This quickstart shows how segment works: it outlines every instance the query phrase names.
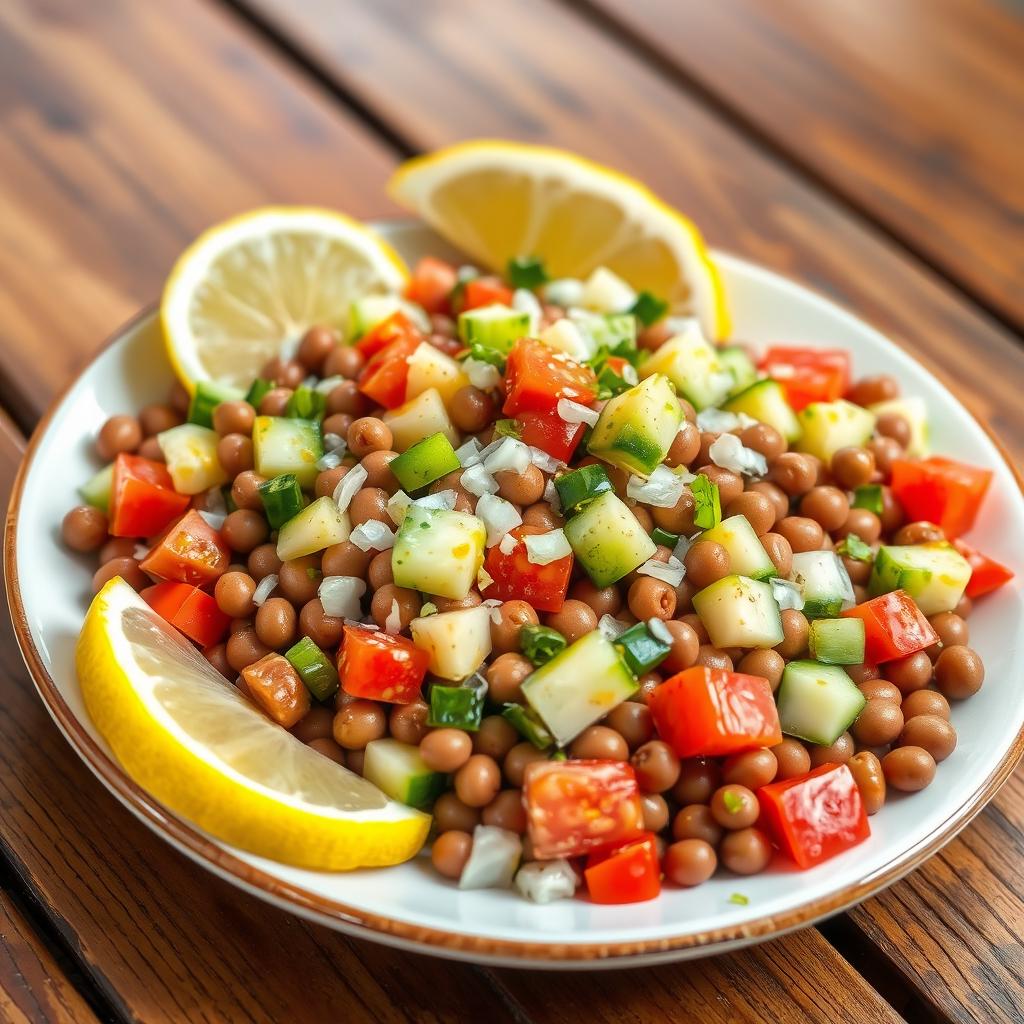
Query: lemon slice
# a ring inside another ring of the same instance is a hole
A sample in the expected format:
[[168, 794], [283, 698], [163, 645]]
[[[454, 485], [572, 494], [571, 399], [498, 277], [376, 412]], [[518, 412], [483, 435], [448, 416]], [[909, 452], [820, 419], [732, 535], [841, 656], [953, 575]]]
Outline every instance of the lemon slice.
[[542, 257], [551, 276], [585, 278], [598, 266], [606, 266], [636, 287], [669, 301], [672, 310], [697, 316], [707, 337], [718, 339], [729, 336], [730, 324], [721, 278], [695, 225], [630, 177], [559, 149], [509, 142], [482, 140], [458, 144], [409, 161], [399, 168], [387, 186], [392, 197], [421, 216], [442, 235], [477, 260], [494, 269], [503, 271], [510, 257]]
[[370, 229], [342, 214], [327, 209], [299, 207], [267, 207], [237, 217], [210, 228], [179, 257], [166, 283], [161, 304], [161, 316], [169, 357], [179, 377], [191, 389], [198, 380], [212, 380], [223, 385], [247, 388], [269, 358], [291, 355], [306, 329], [318, 323], [344, 329], [351, 302], [368, 294], [401, 290], [408, 272], [399, 255]]
[[94, 599], [85, 621], [76, 652], [77, 669], [87, 711], [131, 778], [174, 811], [227, 842], [264, 857], [313, 870], [336, 870], [396, 864], [416, 855], [425, 840], [431, 817], [388, 799], [377, 787], [323, 756], [262, 715], [190, 645], [151, 610], [123, 580], [114, 577]]

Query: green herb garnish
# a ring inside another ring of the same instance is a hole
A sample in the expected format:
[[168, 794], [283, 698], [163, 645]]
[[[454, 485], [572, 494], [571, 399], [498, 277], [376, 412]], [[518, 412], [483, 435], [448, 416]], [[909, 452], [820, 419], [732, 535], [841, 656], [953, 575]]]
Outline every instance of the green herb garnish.
[[728, 813], [733, 814], [739, 813], [744, 808], [744, 802], [741, 797], [731, 790], [726, 789], [721, 797]]
[[520, 646], [524, 655], [537, 667], [546, 663], [567, 646], [566, 638], [556, 630], [549, 627], [537, 625], [525, 625], [520, 632]]
[[695, 501], [694, 524], [705, 530], [715, 528], [721, 521], [721, 506], [718, 486], [705, 476], [699, 474], [689, 485]]
[[878, 515], [882, 514], [883, 508], [882, 487], [878, 484], [870, 484], [856, 487], [852, 507], [866, 509]]
[[734, 904], [744, 906], [749, 905], [749, 897], [739, 892], [735, 892], [729, 897], [728, 902]]
[[668, 303], [645, 291], [641, 291], [629, 311], [646, 327], [650, 326], [662, 318], [668, 310]]
[[304, 385], [297, 388], [288, 400], [285, 412], [286, 417], [314, 420], [319, 420], [324, 417], [326, 410], [326, 396]]
[[871, 547], [855, 534], [851, 533], [835, 547], [836, 553], [859, 561], [868, 562], [874, 560], [874, 552]]
[[509, 437], [516, 439], [521, 439], [521, 431], [517, 422], [515, 419], [500, 419], [494, 423], [494, 436]]
[[665, 530], [659, 527], [655, 527], [651, 533], [651, 539], [658, 545], [674, 549], [680, 540], [679, 535]]
[[515, 288], [534, 289], [550, 280], [543, 261], [539, 258], [530, 256], [509, 259], [506, 270], [506, 276], [511, 285]]
[[489, 364], [498, 368], [500, 372], [504, 373], [506, 362], [505, 357], [495, 349], [476, 342], [472, 344], [468, 352], [464, 353], [460, 358], [465, 359], [472, 359], [479, 362], [484, 362]]

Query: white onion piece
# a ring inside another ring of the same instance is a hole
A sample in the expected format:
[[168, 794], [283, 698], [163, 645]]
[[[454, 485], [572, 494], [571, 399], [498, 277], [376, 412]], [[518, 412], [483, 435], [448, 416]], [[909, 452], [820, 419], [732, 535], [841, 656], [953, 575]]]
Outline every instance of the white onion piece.
[[650, 617], [646, 623], [647, 627], [652, 636], [663, 643], [670, 645], [674, 642], [673, 634], [669, 631], [663, 620], [655, 617]]
[[344, 446], [343, 448], [328, 451], [317, 460], [315, 464], [317, 470], [321, 472], [335, 468], [342, 463], [344, 456]]
[[599, 620], [598, 627], [599, 631], [609, 640], [613, 641], [616, 639], [630, 627], [627, 623], [617, 619], [609, 614], [603, 614]]
[[200, 510], [199, 513], [200, 517], [214, 530], [220, 530], [223, 526], [226, 517], [226, 513], [217, 513], [212, 511]]
[[398, 635], [401, 631], [401, 611], [397, 599], [393, 599], [390, 612], [385, 620], [384, 627], [384, 632], [393, 635]]
[[462, 264], [457, 269], [457, 281], [462, 283], [480, 276], [480, 271], [476, 266], [468, 264]]
[[499, 485], [484, 464], [474, 464], [465, 470], [460, 477], [461, 486], [467, 491], [479, 497], [485, 494], [495, 494], [499, 489]]
[[498, 386], [501, 380], [501, 373], [497, 367], [485, 361], [468, 358], [463, 361], [463, 369], [471, 384], [475, 387], [482, 390], [489, 390]]
[[527, 559], [531, 564], [540, 565], [545, 565], [572, 554], [572, 549], [562, 529], [555, 529], [546, 533], [526, 536], [524, 541], [527, 552]]
[[263, 605], [277, 586], [279, 578], [277, 574], [271, 573], [264, 577], [257, 586], [252, 597], [253, 604], [259, 607]]
[[662, 322], [668, 331], [671, 332], [671, 336], [675, 336], [695, 330], [703, 337], [703, 333], [700, 328], [699, 322], [696, 317], [676, 315], [665, 318]]
[[545, 473], [552, 474], [565, 466], [565, 463], [539, 448], [529, 445], [530, 457], [532, 464]]
[[561, 508], [560, 499], [553, 478], [549, 478], [546, 482], [543, 494], [543, 499], [547, 501], [555, 512], [560, 512]]
[[641, 565], [636, 571], [640, 574], [656, 578], [674, 587], [679, 586], [685, 574], [685, 568], [675, 556], [670, 556], [667, 564], [654, 559], [650, 559]]
[[709, 446], [708, 453], [712, 462], [720, 467], [741, 475], [764, 476], [769, 472], [765, 455], [755, 450], [745, 447], [736, 435], [729, 433], [723, 433]]
[[639, 383], [639, 379], [637, 370], [631, 363], [627, 363], [622, 367], [621, 376], [627, 383], [633, 386], [637, 385]]
[[517, 539], [509, 533], [500, 539], [498, 546], [500, 552], [506, 556], [512, 554], [518, 543]]
[[206, 511], [215, 515], [227, 515], [227, 507], [223, 491], [220, 486], [216, 486], [209, 489], [205, 495], [205, 501]]
[[492, 475], [503, 471], [513, 471], [520, 474], [526, 471], [531, 462], [530, 447], [515, 438], [505, 437], [497, 449], [486, 457], [483, 464], [485, 469]]
[[356, 619], [361, 615], [360, 598], [365, 594], [367, 587], [366, 582], [360, 578], [349, 576], [326, 576], [322, 580], [318, 589], [318, 595], [325, 613], [330, 616], [347, 619]]
[[494, 826], [479, 825], [474, 828], [471, 853], [460, 875], [458, 884], [460, 889], [508, 888], [511, 884], [522, 855], [522, 840], [517, 833]]
[[719, 433], [740, 429], [755, 425], [758, 421], [745, 413], [735, 413], [713, 407], [700, 411], [697, 415], [697, 426], [701, 431]]
[[563, 278], [548, 282], [544, 287], [544, 296], [547, 302], [566, 308], [579, 305], [584, 291], [584, 285], [581, 280], [572, 278]]
[[431, 509], [439, 509], [450, 510], [454, 509], [458, 498], [457, 492], [453, 489], [447, 489], [412, 500], [412, 504], [420, 508]]
[[340, 375], [334, 375], [321, 380], [313, 386], [314, 390], [322, 394], [328, 394], [336, 387], [345, 381], [344, 377]]
[[504, 537], [508, 536], [510, 530], [522, 524], [522, 518], [518, 510], [508, 501], [492, 494], [483, 494], [478, 500], [475, 513], [483, 522], [487, 531], [486, 546], [492, 546], [502, 541]]
[[480, 462], [480, 457], [481, 445], [475, 437], [471, 437], [455, 451], [456, 456], [463, 468], [467, 468]]
[[333, 499], [340, 511], [346, 512], [354, 496], [363, 486], [368, 476], [367, 470], [361, 465], [356, 465], [347, 472], [339, 482], [333, 493]]
[[679, 539], [674, 548], [672, 554], [678, 560], [683, 561], [687, 552], [700, 535], [699, 531], [692, 537], [687, 537], [684, 535], [680, 535]]
[[523, 865], [515, 875], [515, 886], [523, 897], [538, 904], [546, 904], [558, 899], [570, 898], [574, 895], [579, 883], [577, 876], [568, 860], [562, 858], [548, 861], [534, 861]]
[[370, 519], [354, 528], [350, 533], [349, 540], [363, 551], [375, 550], [380, 551], [387, 550], [393, 547], [396, 539], [395, 534], [382, 520]]
[[403, 522], [407, 514], [409, 506], [414, 503], [407, 493], [400, 489], [391, 496], [387, 504], [386, 509], [393, 522], [398, 526]]
[[310, 374], [302, 381], [300, 386], [312, 389], [318, 381], [319, 378], [314, 374]]
[[596, 425], [600, 413], [586, 406], [568, 399], [563, 398], [558, 400], [556, 408], [557, 414], [564, 422], [572, 424], [584, 423], [590, 426]]
[[136, 543], [133, 553], [133, 556], [136, 561], [141, 561], [147, 558], [150, 552], [150, 548], [146, 545], [141, 543]]
[[672, 508], [678, 503], [682, 495], [685, 481], [682, 475], [677, 474], [665, 465], [658, 465], [647, 480], [637, 476], [631, 476], [627, 484], [626, 495], [635, 500], [655, 507]]
[[484, 599], [481, 604], [489, 609], [491, 620], [494, 624], [499, 624], [502, 618], [500, 610], [503, 603], [500, 599]]
[[536, 334], [542, 314], [542, 307], [536, 296], [530, 290], [521, 288], [514, 291], [511, 304], [512, 308], [519, 312], [526, 312], [529, 317], [529, 328], [528, 333], [532, 335]]
[[795, 582], [779, 578], [771, 578], [769, 582], [772, 588], [773, 596], [781, 610], [802, 610], [805, 602], [800, 588]]
[[335, 451], [339, 449], [343, 449], [347, 447], [346, 440], [342, 435], [331, 432], [324, 434], [323, 441], [325, 451]]

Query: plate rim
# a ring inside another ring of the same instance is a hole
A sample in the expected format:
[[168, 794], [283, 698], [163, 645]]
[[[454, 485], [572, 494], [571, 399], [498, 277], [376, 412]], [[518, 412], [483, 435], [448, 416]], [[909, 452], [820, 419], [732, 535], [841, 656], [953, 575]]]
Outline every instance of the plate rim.
[[[31, 633], [22, 597], [16, 556], [19, 514], [25, 483], [42, 439], [71, 389], [88, 373], [103, 353], [159, 311], [150, 303], [113, 331], [74, 377], [49, 404], [29, 440], [16, 475], [7, 511], [3, 553], [5, 588], [17, 643], [41, 701], [71, 747], [114, 797], [163, 840], [212, 873], [273, 904], [331, 928], [390, 945], [453, 958], [526, 967], [632, 966], [638, 958], [651, 962], [709, 955], [779, 936], [842, 911], [874, 895], [912, 871], [952, 839], [976, 817], [1015, 770], [1024, 753], [1024, 726], [1020, 729], [1005, 755], [968, 798], [925, 838], [876, 873], [822, 897], [741, 923], [654, 939], [575, 943], [500, 938], [437, 928], [354, 907], [286, 881], [240, 859], [170, 811], [139, 786], [94, 741], [65, 700], [46, 668]], [[1024, 497], [1024, 477], [996, 434], [975, 410], [949, 387], [945, 377], [843, 305], [787, 275], [736, 255], [716, 250], [714, 254], [749, 271], [775, 278], [876, 332], [937, 379], [990, 439]], [[419, 224], [416, 220], [395, 219], [393, 226]]]

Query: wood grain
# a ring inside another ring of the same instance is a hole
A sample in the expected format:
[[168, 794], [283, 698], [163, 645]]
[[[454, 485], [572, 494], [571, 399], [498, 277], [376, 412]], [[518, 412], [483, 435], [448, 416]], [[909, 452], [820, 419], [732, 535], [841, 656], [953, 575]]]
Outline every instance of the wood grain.
[[1020, 135], [1024, 117], [1024, 11], [996, 0], [862, 0], [852, 3], [811, 0], [719, 0], [712, 4], [661, 0], [583, 0], [611, 16], [690, 81], [697, 82], [745, 124], [771, 140], [772, 144], [1019, 328], [1024, 326], [1024, 177], [1021, 173]]

